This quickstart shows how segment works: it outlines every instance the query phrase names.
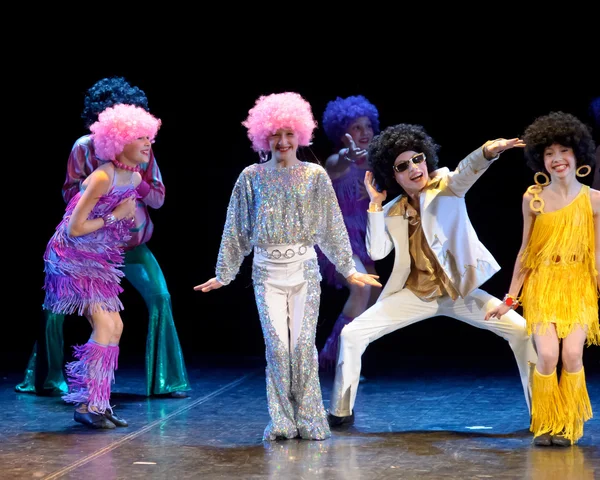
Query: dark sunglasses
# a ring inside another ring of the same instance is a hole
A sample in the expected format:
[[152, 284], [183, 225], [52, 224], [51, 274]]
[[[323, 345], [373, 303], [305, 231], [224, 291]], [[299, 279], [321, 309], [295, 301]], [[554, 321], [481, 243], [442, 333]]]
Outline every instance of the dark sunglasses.
[[410, 160], [415, 165], [422, 163], [426, 158], [425, 154], [423, 153], [419, 153], [410, 158], [409, 160], [393, 165], [393, 170], [398, 173], [405, 172], [408, 168]]

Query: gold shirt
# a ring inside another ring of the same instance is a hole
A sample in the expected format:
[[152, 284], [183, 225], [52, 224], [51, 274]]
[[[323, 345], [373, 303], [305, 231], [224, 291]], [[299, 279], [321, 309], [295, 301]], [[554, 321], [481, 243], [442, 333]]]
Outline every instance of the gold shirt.
[[434, 255], [427, 242], [423, 231], [419, 213], [408, 203], [408, 199], [405, 195], [388, 213], [388, 215], [402, 215], [409, 223], [409, 249], [411, 260], [411, 269], [405, 287], [412, 291], [416, 296], [425, 301], [432, 301], [437, 298], [449, 294], [454, 301], [459, 295]]

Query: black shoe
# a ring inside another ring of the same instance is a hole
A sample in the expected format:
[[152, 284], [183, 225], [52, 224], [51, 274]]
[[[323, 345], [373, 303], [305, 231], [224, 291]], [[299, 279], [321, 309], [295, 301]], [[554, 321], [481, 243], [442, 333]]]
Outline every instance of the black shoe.
[[168, 395], [172, 398], [179, 398], [177, 399], [187, 398], [190, 396], [187, 392], [183, 391], [176, 391], [172, 392]]
[[74, 415], [74, 420], [79, 423], [83, 424], [89, 427], [96, 429], [112, 429], [117, 428], [115, 424], [103, 415], [99, 414], [95, 414], [88, 411], [84, 413], [75, 410]]
[[327, 420], [330, 427], [337, 427], [345, 425], [353, 425], [355, 420], [354, 412], [349, 416], [344, 416], [342, 417], [336, 416], [330, 413], [327, 414]]
[[565, 435], [555, 435], [551, 437], [551, 441], [552, 445], [564, 447], [568, 447], [572, 445], [572, 441], [564, 436]]
[[127, 427], [129, 426], [128, 422], [124, 419], [120, 417], [113, 411], [113, 413], [107, 410], [104, 414], [104, 415], [108, 420], [114, 424], [119, 427]]
[[539, 446], [550, 446], [552, 443], [552, 438], [553, 438], [550, 434], [546, 433], [547, 434], [542, 434], [535, 437], [534, 437], [533, 441], [534, 445]]

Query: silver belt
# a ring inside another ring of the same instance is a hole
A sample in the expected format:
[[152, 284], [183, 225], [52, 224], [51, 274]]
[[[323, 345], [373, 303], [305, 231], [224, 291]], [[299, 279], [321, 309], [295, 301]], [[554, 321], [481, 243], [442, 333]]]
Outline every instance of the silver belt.
[[308, 246], [303, 245], [295, 249], [291, 248], [287, 248], [286, 250], [274, 248], [274, 249], [263, 248], [259, 246], [255, 246], [255, 253], [264, 257], [268, 259], [278, 259], [283, 258], [290, 259], [297, 255], [301, 256], [306, 254], [309, 248]]

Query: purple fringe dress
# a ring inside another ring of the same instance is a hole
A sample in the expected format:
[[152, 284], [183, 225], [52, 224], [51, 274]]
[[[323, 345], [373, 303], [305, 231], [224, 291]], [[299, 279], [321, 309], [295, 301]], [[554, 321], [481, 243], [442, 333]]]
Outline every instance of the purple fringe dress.
[[[130, 229], [133, 225], [133, 220], [122, 220], [88, 234], [76, 237], [70, 236], [67, 227], [73, 211], [81, 195], [80, 191], [69, 202], [62, 220], [57, 227], [46, 248], [44, 256], [45, 281], [44, 285], [45, 295], [44, 308], [58, 314], [76, 314], [83, 316], [100, 308], [109, 311], [119, 311], [124, 308], [118, 296], [123, 290], [119, 283], [124, 275], [120, 268], [123, 264], [125, 242], [131, 238]], [[89, 219], [94, 219], [109, 214], [124, 198], [136, 196], [135, 187], [131, 184], [123, 186], [113, 185], [107, 194], [101, 197], [90, 214]]]
[[[367, 211], [369, 207], [369, 197], [364, 186], [364, 178], [366, 170], [360, 168], [354, 164], [350, 164], [348, 172], [344, 175], [332, 181], [333, 185], [348, 233], [353, 253], [358, 256], [365, 266], [375, 264], [366, 251], [366, 229], [368, 216]], [[328, 284], [340, 289], [344, 286], [337, 275], [335, 267], [320, 250], [317, 251], [322, 276]]]
[[[62, 220], [57, 227], [47, 246], [44, 256], [45, 268], [45, 299], [43, 307], [53, 313], [87, 315], [101, 309], [108, 311], [119, 311], [124, 309], [118, 296], [123, 290], [120, 284], [123, 273], [120, 268], [123, 264], [125, 243], [131, 238], [130, 230], [133, 226], [133, 219], [119, 221], [88, 234], [77, 237], [69, 236], [67, 227], [73, 211], [81, 195], [80, 191], [69, 202]], [[114, 381], [114, 372], [117, 368], [119, 349], [118, 345], [101, 345], [90, 339], [86, 344], [74, 347], [74, 356], [77, 360], [66, 364], [69, 392], [61, 398], [70, 403], [86, 403], [90, 412], [101, 414], [107, 410], [112, 411], [110, 404], [111, 385]], [[113, 184], [106, 195], [101, 196], [88, 218], [94, 219], [112, 212], [117, 205], [126, 198], [137, 195], [133, 184], [121, 186]]]

